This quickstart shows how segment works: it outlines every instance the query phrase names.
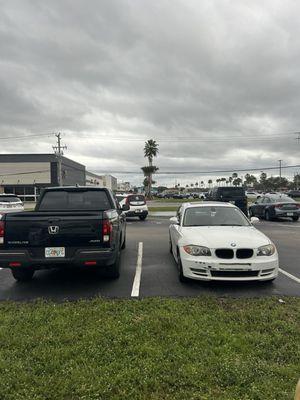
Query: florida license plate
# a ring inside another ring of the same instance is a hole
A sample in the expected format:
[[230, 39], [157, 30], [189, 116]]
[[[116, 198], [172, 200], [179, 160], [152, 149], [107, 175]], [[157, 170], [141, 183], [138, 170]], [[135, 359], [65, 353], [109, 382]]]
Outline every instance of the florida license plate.
[[65, 248], [63, 247], [48, 247], [50, 248], [45, 248], [45, 258], [61, 258], [65, 257]]

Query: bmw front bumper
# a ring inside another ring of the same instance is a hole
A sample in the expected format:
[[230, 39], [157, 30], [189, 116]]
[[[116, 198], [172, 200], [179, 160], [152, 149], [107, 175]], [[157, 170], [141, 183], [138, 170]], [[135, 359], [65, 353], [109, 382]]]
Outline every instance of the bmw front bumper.
[[191, 279], [207, 281], [265, 281], [275, 279], [278, 275], [279, 262], [277, 251], [271, 256], [254, 256], [248, 259], [222, 259], [212, 256], [207, 257], [191, 256], [187, 254], [181, 248], [180, 252], [183, 272], [184, 276]]

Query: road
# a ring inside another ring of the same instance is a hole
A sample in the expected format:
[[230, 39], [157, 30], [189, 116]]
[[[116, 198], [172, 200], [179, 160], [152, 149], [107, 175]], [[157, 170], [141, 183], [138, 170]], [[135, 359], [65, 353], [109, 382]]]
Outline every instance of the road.
[[[268, 296], [272, 295], [285, 296], [300, 296], [300, 265], [299, 260], [300, 238], [300, 222], [295, 223], [287, 221], [273, 222], [262, 221], [257, 227], [271, 238], [277, 246], [280, 257], [280, 267], [286, 274], [281, 272], [276, 280], [272, 283], [221, 283], [192, 281], [187, 284], [183, 284], [178, 281], [176, 265], [168, 251], [168, 219], [151, 218], [145, 221], [128, 220], [127, 233], [127, 246], [122, 255], [121, 277], [116, 281], [103, 278], [91, 270], [51, 271], [38, 271], [32, 281], [28, 283], [16, 283], [12, 277], [9, 270], [0, 270], [0, 300], [9, 300], [28, 301], [40, 298], [57, 301], [84, 299], [100, 296], [111, 298], [129, 298], [133, 296], [142, 297], [156, 296], [189, 297], [206, 295], [242, 297]], [[136, 275], [137, 265], [139, 271]]]

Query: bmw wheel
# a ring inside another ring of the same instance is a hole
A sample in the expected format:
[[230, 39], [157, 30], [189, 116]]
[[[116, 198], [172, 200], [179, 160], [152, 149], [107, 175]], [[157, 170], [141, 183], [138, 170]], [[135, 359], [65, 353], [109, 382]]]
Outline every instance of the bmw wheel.
[[184, 276], [183, 271], [182, 263], [180, 257], [179, 253], [178, 255], [178, 271], [179, 269], [178, 277], [180, 282], [182, 283], [186, 283], [190, 280], [188, 278]]

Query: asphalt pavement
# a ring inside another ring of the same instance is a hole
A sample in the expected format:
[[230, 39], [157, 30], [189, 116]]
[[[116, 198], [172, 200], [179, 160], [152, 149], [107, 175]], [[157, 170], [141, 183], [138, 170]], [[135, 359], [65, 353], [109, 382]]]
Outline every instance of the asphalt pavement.
[[150, 218], [145, 221], [133, 219], [128, 219], [127, 234], [127, 247], [122, 253], [121, 275], [118, 280], [112, 280], [105, 278], [93, 270], [64, 270], [38, 271], [31, 282], [25, 283], [18, 283], [13, 279], [9, 270], [0, 270], [0, 300], [30, 301], [38, 299], [60, 301], [92, 298], [97, 296], [108, 298], [140, 298], [152, 296], [192, 297], [206, 295], [241, 297], [252, 297], [276, 295], [281, 296], [300, 296], [300, 222], [295, 223], [285, 220], [270, 222], [262, 221], [256, 227], [269, 236], [275, 243], [279, 251], [281, 272], [276, 280], [272, 283], [254, 282], [249, 283], [207, 282], [193, 281], [183, 284], [178, 281], [176, 265], [169, 251], [168, 240], [168, 231], [169, 221], [165, 218]]

